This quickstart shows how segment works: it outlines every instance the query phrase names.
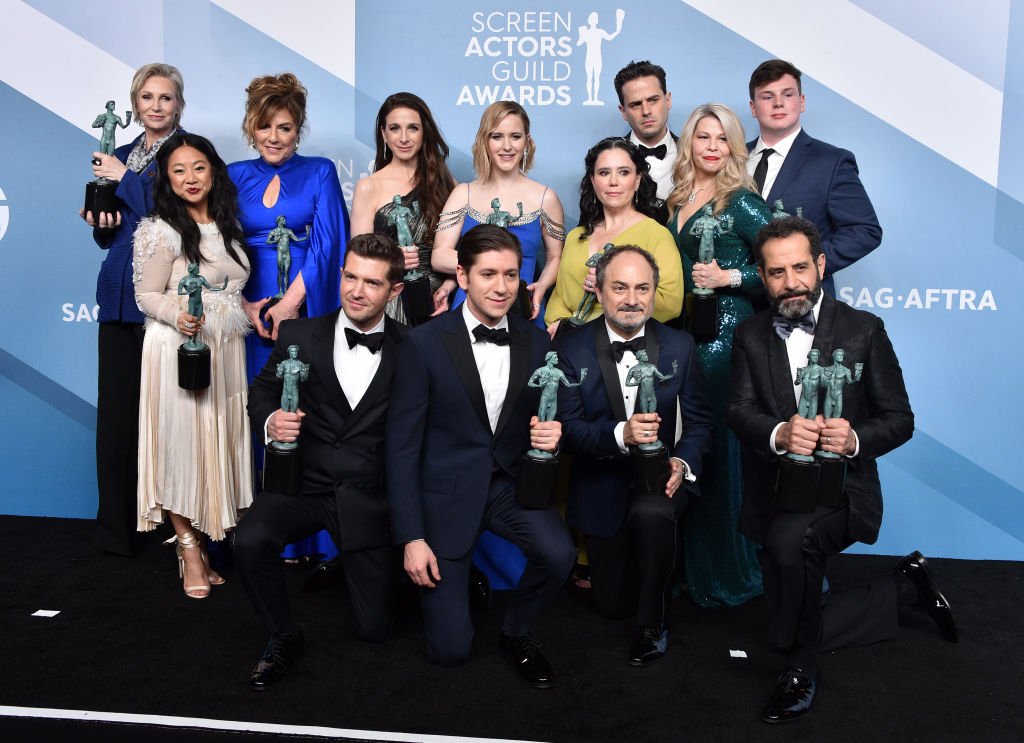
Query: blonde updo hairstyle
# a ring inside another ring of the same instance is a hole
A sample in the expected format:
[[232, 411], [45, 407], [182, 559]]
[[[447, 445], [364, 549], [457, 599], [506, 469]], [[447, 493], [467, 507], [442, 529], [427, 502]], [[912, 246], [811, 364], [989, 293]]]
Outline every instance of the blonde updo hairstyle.
[[526, 149], [519, 167], [524, 174], [532, 168], [536, 151], [536, 147], [530, 132], [530, 121], [525, 109], [516, 101], [499, 101], [488, 106], [482, 114], [478, 130], [472, 146], [472, 155], [474, 169], [480, 181], [485, 182], [489, 179], [491, 172], [491, 164], [487, 141], [490, 135], [507, 116], [515, 115], [521, 119], [526, 137]]
[[254, 133], [259, 128], [267, 124], [279, 110], [284, 109], [291, 115], [296, 124], [298, 132], [298, 142], [306, 128], [306, 108], [307, 90], [291, 72], [254, 78], [246, 89], [247, 97], [242, 128], [246, 140], [251, 147], [255, 145]]

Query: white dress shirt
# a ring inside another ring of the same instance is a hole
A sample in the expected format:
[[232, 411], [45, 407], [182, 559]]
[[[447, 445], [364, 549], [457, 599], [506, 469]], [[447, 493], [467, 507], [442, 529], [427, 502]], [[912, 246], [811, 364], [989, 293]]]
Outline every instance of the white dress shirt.
[[[801, 129], [799, 126], [797, 130], [770, 147], [775, 151], [768, 157], [768, 166], [764, 186], [761, 192], [762, 198], [766, 199], [793, 144]], [[748, 174], [752, 177], [761, 157], [761, 152], [768, 147], [759, 136], [754, 148], [750, 153], [747, 163]], [[789, 214], [795, 214], [796, 207], [804, 205], [798, 204], [789, 205], [783, 204]], [[773, 204], [768, 206], [773, 209]]]
[[[646, 159], [650, 167], [650, 175], [657, 185], [657, 197], [663, 200], [667, 199], [673, 189], [674, 184], [673, 177], [673, 171], [677, 153], [676, 143], [673, 138], [670, 131], [666, 129], [665, 137], [651, 148], [666, 144], [666, 154], [664, 158], [648, 157]], [[631, 129], [629, 140], [635, 145], [642, 144]]]
[[[510, 365], [510, 349], [508, 345], [503, 346], [487, 342], [477, 341], [472, 332], [478, 325], [485, 325], [473, 316], [466, 300], [462, 307], [463, 318], [466, 324], [484, 395], [488, 418], [492, 433], [496, 431], [496, 427], [499, 420], [508, 386]], [[503, 329], [507, 331], [509, 326], [506, 315], [491, 329]]]

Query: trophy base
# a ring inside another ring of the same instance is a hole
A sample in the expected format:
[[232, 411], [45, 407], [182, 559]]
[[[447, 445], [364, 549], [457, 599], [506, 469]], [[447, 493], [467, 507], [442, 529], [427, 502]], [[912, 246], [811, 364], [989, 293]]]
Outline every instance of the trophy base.
[[796, 513], [810, 513], [814, 511], [818, 498], [820, 467], [817, 462], [796, 460], [789, 457], [784, 457], [779, 461], [776, 483], [776, 498], [778, 507], [784, 511]]
[[404, 287], [401, 295], [406, 317], [411, 326], [418, 326], [430, 318], [434, 311], [434, 304], [429, 279], [422, 274], [417, 278], [404, 280]]
[[301, 492], [302, 478], [302, 460], [301, 451], [297, 446], [283, 449], [277, 446], [278, 442], [272, 442], [265, 450], [263, 477], [263, 491], [288, 496], [295, 495]]
[[718, 334], [719, 318], [719, 308], [718, 297], [714, 293], [708, 294], [697, 294], [692, 292], [686, 296], [685, 305], [685, 313], [687, 329], [696, 341], [703, 342], [709, 341], [716, 338]]
[[104, 179], [91, 181], [86, 184], [84, 207], [85, 212], [91, 212], [94, 220], [98, 225], [99, 219], [98, 215], [102, 212], [113, 214], [118, 212], [122, 202], [116, 194], [119, 182]]
[[844, 488], [847, 464], [845, 459], [822, 458], [818, 460], [819, 472], [818, 494], [817, 501], [818, 505], [837, 509], [846, 503], [846, 496]]
[[527, 281], [520, 279], [517, 297], [513, 307], [516, 308], [523, 318], [529, 320], [533, 313], [531, 294], [527, 290]]
[[556, 456], [540, 457], [536, 455], [547, 453], [531, 450], [520, 458], [519, 473], [517, 481], [515, 497], [518, 504], [526, 509], [548, 509], [554, 504], [559, 472], [559, 458]]
[[632, 472], [632, 483], [634, 491], [640, 494], [655, 495], [663, 493], [671, 474], [668, 452], [664, 445], [661, 444], [651, 449], [643, 449], [635, 447], [631, 448], [630, 457]]
[[211, 356], [210, 349], [204, 345], [198, 349], [188, 348], [186, 343], [178, 347], [178, 383], [179, 387], [186, 390], [195, 391], [206, 389], [210, 386], [211, 370]]
[[562, 319], [559, 323], [553, 338], [553, 342], [556, 343], [573, 330], [585, 323], [574, 317], [568, 317]]

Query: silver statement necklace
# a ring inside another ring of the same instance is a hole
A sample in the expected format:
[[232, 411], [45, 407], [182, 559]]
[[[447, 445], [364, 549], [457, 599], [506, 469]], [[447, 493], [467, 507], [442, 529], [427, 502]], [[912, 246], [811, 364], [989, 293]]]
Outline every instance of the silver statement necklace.
[[697, 194], [706, 189], [703, 187], [692, 191], [687, 200], [687, 204], [694, 204]]

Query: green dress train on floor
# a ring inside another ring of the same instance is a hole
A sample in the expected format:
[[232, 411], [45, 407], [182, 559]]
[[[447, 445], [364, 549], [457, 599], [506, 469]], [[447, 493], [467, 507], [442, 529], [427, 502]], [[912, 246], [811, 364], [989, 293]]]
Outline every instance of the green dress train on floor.
[[[737, 290], [728, 287], [716, 289], [719, 303], [719, 332], [713, 341], [698, 343], [697, 347], [713, 411], [715, 434], [713, 449], [705, 460], [700, 486], [702, 497], [692, 499], [687, 511], [684, 544], [686, 586], [691, 597], [699, 606], [739, 605], [762, 592], [761, 574], [755, 545], [737, 532], [737, 520], [742, 498], [742, 478], [740, 444], [726, 424], [733, 332], [736, 326], [753, 314], [750, 294], [763, 285], [754, 264], [752, 246], [759, 229], [772, 219], [770, 210], [760, 196], [745, 190], [734, 193], [723, 213], [733, 218], [732, 229], [715, 240], [715, 258], [722, 269], [740, 269], [743, 283]], [[700, 236], [688, 234], [694, 221], [703, 211], [703, 206], [677, 230], [677, 210], [668, 224], [681, 254], [686, 294], [694, 289], [692, 272], [699, 248]]]

